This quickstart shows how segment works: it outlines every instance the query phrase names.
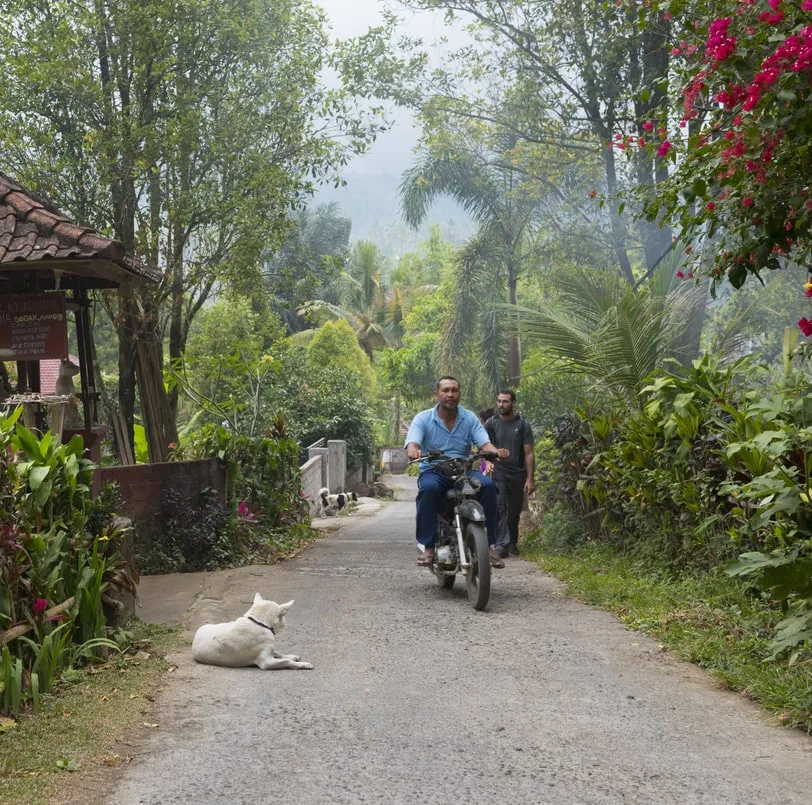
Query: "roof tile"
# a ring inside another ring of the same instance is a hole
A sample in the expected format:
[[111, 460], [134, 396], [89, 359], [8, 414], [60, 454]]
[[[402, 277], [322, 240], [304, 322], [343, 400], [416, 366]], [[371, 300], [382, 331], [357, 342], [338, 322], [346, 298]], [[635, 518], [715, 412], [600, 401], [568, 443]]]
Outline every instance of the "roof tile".
[[14, 261], [38, 261], [100, 258], [110, 260], [130, 273], [153, 282], [159, 282], [162, 277], [160, 272], [126, 253], [123, 245], [120, 241], [103, 236], [91, 228], [82, 226], [72, 222], [45, 197], [27, 190], [12, 179], [0, 173], [0, 271], [2, 265]]

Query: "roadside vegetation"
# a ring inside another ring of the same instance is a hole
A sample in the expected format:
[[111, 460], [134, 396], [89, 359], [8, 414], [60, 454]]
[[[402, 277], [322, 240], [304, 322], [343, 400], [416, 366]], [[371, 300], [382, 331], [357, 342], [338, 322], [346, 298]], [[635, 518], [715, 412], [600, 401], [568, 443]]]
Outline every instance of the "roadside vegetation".
[[[0, 169], [50, 198], [74, 220], [119, 238], [128, 252], [162, 269], [166, 278], [154, 292], [98, 293], [93, 298], [96, 384], [103, 408], [138, 462], [220, 458], [228, 467], [225, 502], [211, 495], [198, 507], [167, 491], [162, 519], [128, 530], [116, 519], [116, 489], [90, 496], [91, 467], [78, 436], [65, 446], [22, 425], [20, 408], [0, 415], [0, 716], [0, 757], [39, 757], [24, 742], [55, 730], [59, 712], [81, 712], [123, 668], [118, 688], [151, 684], [161, 661], [135, 662], [139, 643], [115, 617], [117, 597], [133, 590], [140, 574], [207, 570], [283, 558], [314, 538], [298, 474], [304, 450], [320, 438], [346, 440], [350, 465], [375, 464], [377, 447], [401, 444], [410, 417], [430, 404], [436, 377], [454, 373], [470, 410], [491, 406], [499, 389], [510, 386], [538, 436], [538, 517], [525, 545], [584, 600], [605, 607], [773, 712], [778, 723], [812, 728], [812, 432], [810, 187], [812, 28], [810, 0], [625, 0], [592, 4], [562, 0], [406, 0], [363, 36], [335, 42], [319, 9], [307, 0], [233, 2], [194, 0], [183, 13], [162, 1], [52, 5], [0, 0]], [[426, 237], [410, 252], [384, 227], [376, 242], [352, 240], [353, 223], [337, 205], [318, 205], [311, 197], [322, 184], [341, 184], [344, 167], [390, 125], [386, 111], [396, 105], [411, 111], [420, 128], [420, 144], [399, 188], [403, 219]], [[446, 10], [446, 23], [470, 26], [468, 44], [447, 47], [438, 60], [401, 31], [398, 12]], [[36, 765], [7, 760], [1, 784], [47, 780], [85, 751], [68, 741]], [[437, 219], [435, 201], [454, 198], [468, 218], [465, 227]], [[134, 338], [151, 370], [155, 395], [139, 395]], [[15, 390], [16, 365], [0, 362], [0, 398]], [[334, 89], [321, 85], [325, 67], [336, 77]], [[121, 458], [105, 443], [103, 464]]]
[[51, 696], [45, 696], [40, 712], [26, 714], [16, 721], [0, 717], [0, 801], [22, 805], [41, 805], [78, 800], [68, 793], [83, 789], [83, 779], [105, 767], [114, 768], [126, 765], [132, 758], [128, 746], [119, 742], [123, 733], [133, 735], [161, 727], [149, 713], [159, 687], [174, 667], [165, 658], [182, 645], [181, 629], [147, 625], [136, 622], [129, 626], [129, 651], [105, 663], [63, 673]]

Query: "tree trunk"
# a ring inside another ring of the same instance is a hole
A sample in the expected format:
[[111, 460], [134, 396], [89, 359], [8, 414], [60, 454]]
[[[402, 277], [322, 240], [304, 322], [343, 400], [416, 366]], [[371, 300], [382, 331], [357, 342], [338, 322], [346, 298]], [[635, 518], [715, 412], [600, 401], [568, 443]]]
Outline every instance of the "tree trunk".
[[[518, 322], [518, 316], [511, 316], [508, 325], [508, 382], [511, 387], [519, 384], [521, 373], [521, 349]], [[508, 295], [508, 302], [512, 307], [517, 305], [517, 273], [515, 265], [511, 264], [508, 268], [508, 279], [507, 283]]]

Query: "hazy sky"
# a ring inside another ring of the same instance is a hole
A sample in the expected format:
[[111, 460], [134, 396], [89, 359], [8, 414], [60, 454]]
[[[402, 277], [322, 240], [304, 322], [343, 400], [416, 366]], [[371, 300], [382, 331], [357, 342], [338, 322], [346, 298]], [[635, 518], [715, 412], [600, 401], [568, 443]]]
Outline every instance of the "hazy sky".
[[[349, 169], [351, 173], [374, 173], [389, 172], [399, 175], [412, 161], [412, 150], [417, 140], [417, 135], [408, 112], [402, 111], [395, 115], [396, 122], [393, 130], [378, 138], [367, 155], [353, 160]], [[324, 9], [331, 22], [334, 38], [347, 38], [363, 34], [368, 28], [381, 23], [380, 11], [382, 4], [377, 0], [314, 0], [315, 4]], [[442, 24], [443, 16], [441, 12], [417, 13], [404, 9], [394, 0], [384, 0], [387, 6], [398, 11], [399, 15], [406, 18], [405, 32], [412, 36], [422, 38], [427, 45], [450, 33], [455, 39], [459, 37]]]

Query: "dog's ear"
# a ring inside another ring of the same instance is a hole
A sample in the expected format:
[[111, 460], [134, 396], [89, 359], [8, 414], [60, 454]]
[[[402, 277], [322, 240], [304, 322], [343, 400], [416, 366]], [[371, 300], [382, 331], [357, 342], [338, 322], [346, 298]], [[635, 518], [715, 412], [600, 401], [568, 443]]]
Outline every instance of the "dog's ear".
[[295, 600], [290, 600], [290, 601], [279, 605], [279, 616], [285, 615], [292, 606]]
[[253, 602], [253, 605], [258, 605], [256, 604], [262, 603], [263, 599], [259, 592], [258, 591], [255, 595]]

